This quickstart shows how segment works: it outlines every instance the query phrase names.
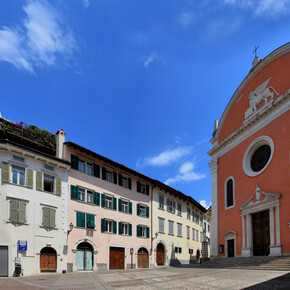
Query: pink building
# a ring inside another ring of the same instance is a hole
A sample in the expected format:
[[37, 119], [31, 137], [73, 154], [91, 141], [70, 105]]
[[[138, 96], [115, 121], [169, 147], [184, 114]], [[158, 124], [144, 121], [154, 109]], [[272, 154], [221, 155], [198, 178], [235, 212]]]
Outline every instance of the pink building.
[[151, 179], [135, 171], [76, 144], [68, 141], [64, 145], [64, 159], [72, 163], [68, 179], [69, 189], [68, 212], [68, 222], [75, 226], [68, 236], [68, 271], [112, 269], [140, 268], [149, 267], [149, 259], [151, 252], [151, 192], [152, 186]]

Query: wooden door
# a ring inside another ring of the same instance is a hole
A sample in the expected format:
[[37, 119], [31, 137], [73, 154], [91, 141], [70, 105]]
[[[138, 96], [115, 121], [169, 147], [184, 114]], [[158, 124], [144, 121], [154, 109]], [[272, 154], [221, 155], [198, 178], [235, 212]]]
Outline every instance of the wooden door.
[[48, 253], [42, 253], [44, 254], [40, 254], [40, 270], [43, 271], [56, 271], [57, 267], [57, 258], [56, 254]]
[[164, 249], [161, 247], [157, 247], [156, 254], [156, 261], [157, 265], [164, 265]]
[[267, 211], [260, 212], [252, 215], [253, 237], [253, 252], [254, 256], [258, 256], [269, 255], [270, 251], [270, 239], [269, 218], [269, 210], [265, 210]]
[[143, 248], [141, 248], [138, 252], [138, 268], [149, 268], [149, 256], [147, 250]]
[[124, 269], [125, 255], [124, 248], [110, 247], [109, 264], [109, 268], [112, 269]]
[[234, 243], [234, 239], [229, 239], [231, 240], [227, 240], [227, 253], [228, 257], [233, 257], [235, 256]]
[[8, 246], [0, 246], [0, 277], [8, 277]]

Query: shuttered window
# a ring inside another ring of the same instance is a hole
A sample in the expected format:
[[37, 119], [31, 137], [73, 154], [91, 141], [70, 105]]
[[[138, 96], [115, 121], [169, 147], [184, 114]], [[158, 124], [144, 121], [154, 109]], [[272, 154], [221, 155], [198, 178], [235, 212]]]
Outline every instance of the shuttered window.
[[26, 223], [26, 203], [22, 201], [15, 200], [11, 200], [10, 203], [10, 215], [9, 219], [11, 222], [18, 223], [22, 223], [22, 224]]
[[149, 216], [149, 207], [145, 205], [139, 204], [137, 204], [137, 213], [135, 213], [139, 216], [143, 216], [148, 218]]
[[150, 234], [149, 231], [149, 227], [142, 225], [137, 225], [136, 228], [136, 233], [137, 237], [149, 238]]
[[137, 192], [144, 194], [149, 195], [149, 185], [147, 184], [145, 184], [139, 181], [137, 181]]
[[119, 222], [119, 235], [125, 235], [132, 236], [132, 224], [127, 223]]
[[117, 234], [117, 222], [113, 220], [103, 219], [101, 219], [101, 232], [106, 233], [110, 233]]
[[159, 226], [159, 231], [160, 233], [164, 233], [164, 219], [162, 218], [158, 218]]
[[76, 212], [76, 223], [77, 227], [79, 227], [91, 229], [95, 229], [95, 215], [87, 213], [80, 212]]
[[44, 207], [43, 210], [42, 224], [44, 227], [48, 227], [53, 228], [56, 226], [55, 223], [55, 218], [56, 210], [51, 208]]
[[101, 205], [103, 208], [107, 208], [115, 210], [117, 210], [117, 199], [114, 197], [109, 195], [103, 194], [101, 196]]

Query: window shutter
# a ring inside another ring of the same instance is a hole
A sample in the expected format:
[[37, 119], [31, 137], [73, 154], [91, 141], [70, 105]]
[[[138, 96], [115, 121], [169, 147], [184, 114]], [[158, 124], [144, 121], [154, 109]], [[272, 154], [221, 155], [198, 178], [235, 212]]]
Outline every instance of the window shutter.
[[91, 228], [94, 229], [95, 227], [95, 216], [91, 214], [86, 214], [87, 226], [87, 228]]
[[10, 202], [10, 216], [9, 220], [12, 222], [16, 222], [14, 223], [18, 222], [18, 216], [17, 212], [18, 206], [18, 201], [12, 200]]
[[26, 186], [29, 188], [33, 188], [33, 170], [28, 168], [26, 170]]
[[106, 198], [105, 194], [101, 194], [101, 205], [104, 209], [106, 206]]
[[140, 229], [141, 231], [140, 225], [137, 225], [136, 229], [136, 233], [137, 237], [140, 237]]
[[150, 196], [149, 195], [149, 185], [147, 183], [146, 188], [146, 195]]
[[105, 219], [101, 219], [101, 230], [102, 234], [104, 231], [105, 233], [106, 221]]
[[177, 203], [173, 202], [173, 213], [175, 213], [175, 210], [176, 204]]
[[128, 189], [130, 189], [131, 191], [132, 187], [132, 182], [131, 178], [128, 178]]
[[117, 225], [116, 221], [113, 221], [113, 233], [116, 234], [117, 232]]
[[146, 227], [146, 238], [149, 238], [149, 227]]
[[96, 164], [93, 165], [93, 171], [95, 172], [93, 172], [95, 177], [100, 178], [100, 166]]
[[122, 222], [119, 222], [119, 235], [122, 235], [123, 233]]
[[129, 236], [132, 236], [132, 224], [129, 224]]
[[129, 202], [129, 214], [132, 214], [132, 202]]
[[102, 179], [105, 180], [106, 180], [106, 168], [104, 167], [102, 167]]
[[78, 163], [79, 159], [78, 156], [72, 155], [71, 156], [71, 165], [72, 169], [74, 169], [78, 170]]
[[78, 196], [78, 186], [71, 185], [71, 199], [76, 200]]
[[119, 206], [119, 212], [122, 212], [122, 199], [119, 199], [119, 203], [118, 208]]
[[117, 204], [116, 199], [117, 198], [113, 197], [113, 209], [116, 210], [117, 210]]
[[85, 213], [79, 212], [77, 212], [77, 227], [85, 227]]
[[113, 180], [116, 185], [117, 183], [117, 174], [114, 170], [113, 175]]
[[43, 210], [43, 216], [42, 225], [45, 227], [49, 227], [50, 225], [50, 215], [49, 210], [51, 209], [47, 208], [44, 207]]
[[26, 221], [26, 203], [24, 202], [19, 201], [19, 223], [23, 223], [23, 225]]
[[140, 216], [140, 204], [137, 204], [137, 216]]
[[149, 208], [150, 207], [146, 206], [146, 217], [149, 218]]
[[50, 213], [49, 220], [49, 226], [53, 228], [56, 226], [55, 223], [55, 213], [56, 213], [55, 209], [49, 209]]
[[36, 175], [36, 189], [42, 191], [43, 189], [43, 176], [42, 172], [38, 172], [37, 170]]
[[100, 205], [100, 193], [96, 192], [94, 192], [93, 195], [93, 203], [98, 206]]
[[119, 177], [119, 183], [118, 183], [120, 187], [122, 184], [122, 174], [119, 174], [118, 179]]
[[138, 180], [137, 182], [137, 192], [141, 192], [140, 186], [140, 182]]
[[2, 182], [10, 182], [10, 165], [7, 163], [2, 162]]
[[57, 177], [56, 180], [56, 195], [61, 196], [62, 190], [61, 191], [62, 187], [62, 184], [61, 179]]

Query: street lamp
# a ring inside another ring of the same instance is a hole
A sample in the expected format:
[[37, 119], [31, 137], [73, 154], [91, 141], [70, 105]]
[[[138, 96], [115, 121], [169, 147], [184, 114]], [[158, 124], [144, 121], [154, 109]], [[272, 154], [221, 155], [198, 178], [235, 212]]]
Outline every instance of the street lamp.
[[69, 235], [69, 233], [73, 230], [74, 226], [72, 223], [72, 221], [69, 225], [69, 229], [70, 228], [67, 232], [67, 235]]

